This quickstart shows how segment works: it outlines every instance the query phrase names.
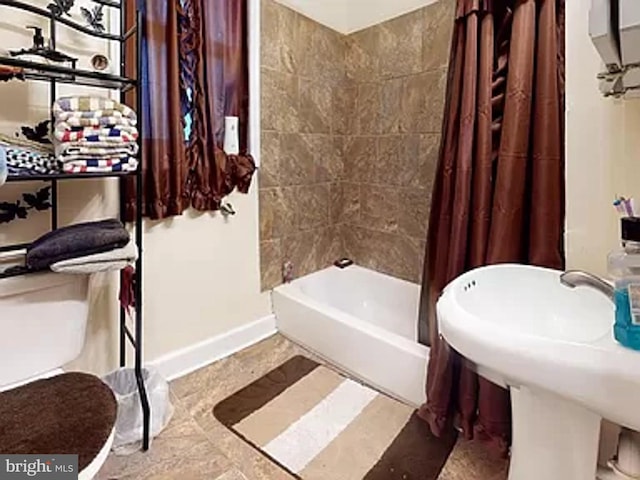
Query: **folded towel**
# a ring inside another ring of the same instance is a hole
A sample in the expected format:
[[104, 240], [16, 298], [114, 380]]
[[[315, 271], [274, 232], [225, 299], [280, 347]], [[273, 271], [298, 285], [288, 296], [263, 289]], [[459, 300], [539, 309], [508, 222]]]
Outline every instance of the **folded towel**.
[[8, 173], [9, 168], [7, 164], [6, 156], [6, 152], [2, 149], [0, 149], [0, 186], [4, 184], [7, 178], [9, 171]]
[[109, 158], [127, 156], [135, 156], [139, 149], [137, 143], [114, 143], [97, 141], [97, 142], [78, 143], [74, 142], [56, 143], [55, 150], [57, 158], [62, 162], [74, 160], [84, 157], [93, 158]]
[[105, 127], [101, 128], [89, 127], [81, 128], [73, 127], [66, 129], [60, 129], [60, 125], [56, 123], [54, 133], [54, 138], [58, 141], [62, 143], [68, 142], [81, 143], [97, 142], [120, 143], [136, 142], [138, 135], [137, 128], [132, 126], [110, 127]]
[[53, 144], [45, 144], [21, 137], [11, 136], [0, 133], [0, 144], [10, 147], [19, 148], [26, 150], [43, 154], [53, 154]]
[[133, 126], [137, 123], [124, 117], [117, 111], [118, 115], [105, 115], [101, 116], [99, 112], [83, 112], [80, 117], [72, 112], [63, 112], [56, 120], [56, 126], [61, 129], [65, 129], [77, 127], [94, 127], [124, 126], [126, 127]]
[[60, 273], [87, 274], [108, 271], [120, 270], [130, 265], [134, 264], [138, 257], [138, 250], [134, 241], [130, 241], [126, 246], [106, 252], [78, 257], [54, 263], [50, 267], [52, 271]]
[[33, 270], [45, 269], [55, 263], [77, 257], [106, 252], [123, 247], [130, 241], [130, 235], [120, 221], [112, 219], [78, 224], [66, 227], [47, 233], [35, 241], [27, 248], [26, 265]]
[[137, 120], [136, 114], [130, 107], [109, 98], [88, 96], [71, 96], [69, 97], [63, 97], [56, 99], [53, 105], [53, 111], [55, 118], [59, 118], [63, 120], [68, 116], [63, 114], [70, 112], [74, 113], [83, 112], [91, 113], [94, 117], [111, 116], [118, 112], [123, 116], [134, 122]]
[[38, 152], [16, 147], [12, 147], [0, 144], [0, 150], [4, 151], [6, 158], [6, 164], [13, 169], [30, 171], [36, 174], [51, 174], [60, 172], [60, 166], [54, 155]]
[[123, 157], [125, 158], [103, 159], [88, 159], [71, 161], [63, 163], [63, 171], [66, 173], [89, 173], [112, 172], [131, 172], [136, 170], [138, 165], [137, 159], [130, 157]]

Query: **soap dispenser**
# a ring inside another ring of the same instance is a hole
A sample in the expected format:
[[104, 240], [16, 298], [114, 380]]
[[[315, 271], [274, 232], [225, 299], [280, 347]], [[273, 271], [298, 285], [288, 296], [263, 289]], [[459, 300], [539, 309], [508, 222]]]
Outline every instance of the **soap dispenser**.
[[622, 250], [613, 252], [609, 255], [608, 262], [609, 272], [615, 283], [614, 288], [615, 314], [614, 337], [620, 343], [629, 348], [640, 350], [640, 217], [626, 217], [621, 219], [621, 228]]

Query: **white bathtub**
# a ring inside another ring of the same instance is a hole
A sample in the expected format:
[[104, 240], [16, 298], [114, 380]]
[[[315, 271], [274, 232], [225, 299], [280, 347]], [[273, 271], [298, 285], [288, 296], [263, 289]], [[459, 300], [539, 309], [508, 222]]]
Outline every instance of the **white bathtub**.
[[418, 285], [385, 275], [355, 265], [342, 269], [333, 266], [276, 288], [273, 293], [273, 303], [279, 332], [299, 343], [366, 382], [416, 407], [425, 401], [426, 367], [429, 349], [417, 342], [417, 328], [419, 293], [420, 289]]

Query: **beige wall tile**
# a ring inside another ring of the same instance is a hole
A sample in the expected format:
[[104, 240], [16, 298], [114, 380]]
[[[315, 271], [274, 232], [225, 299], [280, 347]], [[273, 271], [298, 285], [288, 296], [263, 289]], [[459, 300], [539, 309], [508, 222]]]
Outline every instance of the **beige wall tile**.
[[422, 69], [426, 71], [447, 67], [450, 53], [450, 46], [452, 37], [454, 21], [452, 21], [455, 13], [455, 2], [450, 0], [441, 0], [422, 9], [425, 17], [424, 22], [425, 27], [422, 31]]
[[374, 136], [350, 136], [345, 141], [344, 166], [345, 167], [344, 176], [347, 181], [358, 182], [364, 182], [368, 181], [369, 173], [371, 164], [377, 161], [377, 138]]
[[438, 162], [441, 138], [441, 134], [425, 134], [420, 136], [420, 143], [418, 157], [418, 171], [416, 176], [410, 184], [420, 188], [425, 188], [431, 192], [435, 178]]
[[397, 232], [398, 228], [399, 202], [399, 195], [398, 190], [394, 187], [382, 186], [363, 184], [360, 190], [360, 222], [361, 226], [372, 229], [387, 232]]
[[313, 145], [309, 142], [309, 137], [298, 133], [282, 134], [280, 141], [281, 148], [280, 167], [282, 173], [281, 178], [281, 185], [292, 185], [311, 184], [315, 182], [316, 173], [315, 169]]
[[334, 82], [344, 80], [346, 75], [344, 61], [346, 52], [345, 47], [345, 40], [343, 36], [331, 29], [304, 17], [300, 16], [302, 25], [300, 34], [299, 45], [305, 52], [302, 62], [301, 76], [314, 79]]
[[261, 263], [261, 279], [262, 291], [274, 288], [282, 282], [282, 267], [283, 263], [282, 258], [282, 244], [280, 239], [277, 239], [260, 243]]
[[319, 81], [301, 78], [299, 87], [300, 91], [300, 126], [301, 132], [308, 133], [320, 133], [327, 134], [331, 133], [331, 127], [333, 115], [333, 110], [334, 84], [324, 81]]
[[263, 130], [274, 130], [280, 132], [298, 132], [300, 128], [299, 109], [299, 98], [298, 77], [288, 73], [283, 73], [263, 67], [261, 70], [261, 121]]
[[370, 81], [373, 77], [377, 76], [379, 61], [378, 48], [380, 35], [378, 27], [372, 27], [351, 35], [347, 38], [346, 59], [346, 74], [348, 78], [358, 81]]
[[399, 195], [398, 230], [400, 234], [407, 236], [418, 238], [426, 238], [428, 218], [430, 209], [431, 199], [431, 190], [410, 187], [408, 188], [399, 188]]
[[422, 33], [425, 28], [424, 16], [416, 11], [388, 21], [378, 26], [379, 35], [378, 54], [379, 58], [378, 73], [380, 78], [394, 78], [419, 73], [422, 69]]
[[296, 223], [299, 230], [309, 230], [329, 226], [329, 183], [297, 187], [295, 195], [296, 199], [295, 211], [298, 219]]
[[379, 119], [381, 85], [378, 83], [367, 82], [365, 83], [360, 83], [358, 87], [354, 115], [355, 116], [354, 125], [356, 134], [365, 135], [380, 134]]
[[272, 187], [279, 186], [280, 182], [280, 157], [281, 153], [280, 134], [276, 132], [268, 131], [263, 131], [261, 135], [261, 153], [259, 175], [259, 184], [260, 188]]
[[293, 231], [297, 230], [297, 218], [295, 204], [296, 197], [295, 192], [295, 187], [275, 187], [271, 188], [260, 189], [259, 194], [260, 238], [262, 241], [282, 238]]
[[344, 223], [360, 223], [360, 183], [339, 182], [330, 185], [330, 224], [334, 225]]
[[312, 160], [314, 165], [314, 181], [318, 183], [325, 183], [337, 180], [342, 178], [344, 170], [343, 147], [343, 138], [340, 136], [333, 136], [321, 134], [313, 134], [309, 135], [305, 135], [306, 141], [310, 146], [313, 156]]
[[333, 134], [343, 135], [355, 133], [355, 128], [354, 123], [355, 119], [353, 115], [356, 106], [357, 90], [357, 86], [354, 81], [347, 79], [333, 84], [333, 92], [332, 99], [333, 103], [332, 114], [332, 123], [331, 125]]
[[283, 238], [283, 262], [290, 261], [293, 265], [294, 278], [298, 278], [318, 270], [318, 258], [317, 254], [319, 247], [316, 231], [311, 230], [303, 232], [299, 232]]
[[320, 269], [326, 268], [330, 266], [337, 260], [345, 256], [344, 251], [343, 238], [341, 234], [341, 228], [338, 226], [330, 226], [330, 227], [319, 230], [317, 240], [318, 245], [317, 256], [317, 268]]
[[393, 134], [401, 132], [402, 110], [403, 78], [387, 79], [381, 83], [379, 92], [380, 96], [378, 106], [378, 131], [382, 134]]

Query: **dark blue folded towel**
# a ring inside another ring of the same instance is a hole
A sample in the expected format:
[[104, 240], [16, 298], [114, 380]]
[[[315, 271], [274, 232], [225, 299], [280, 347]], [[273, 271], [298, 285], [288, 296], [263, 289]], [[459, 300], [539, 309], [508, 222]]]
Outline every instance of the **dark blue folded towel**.
[[55, 230], [44, 235], [32, 243], [27, 249], [26, 266], [33, 270], [40, 270], [49, 268], [53, 263], [78, 257], [105, 252], [124, 247], [130, 241], [130, 235], [119, 220], [112, 219], [78, 224]]

